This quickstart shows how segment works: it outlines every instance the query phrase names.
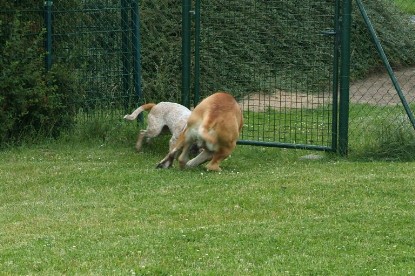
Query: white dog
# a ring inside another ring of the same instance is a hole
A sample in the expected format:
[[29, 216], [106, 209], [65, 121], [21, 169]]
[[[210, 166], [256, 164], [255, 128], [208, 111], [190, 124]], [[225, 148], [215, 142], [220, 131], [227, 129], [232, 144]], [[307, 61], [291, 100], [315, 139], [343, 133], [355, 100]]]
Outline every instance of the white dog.
[[[228, 93], [218, 92], [206, 98], [195, 107], [188, 119], [186, 127], [180, 136], [175, 146], [163, 160], [158, 164], [157, 168], [169, 168], [172, 164], [175, 158], [180, 154], [178, 158], [179, 164], [181, 168], [188, 167], [195, 167], [209, 160], [211, 161], [206, 165], [207, 170], [218, 171], [222, 170], [219, 166], [220, 162], [230, 155], [234, 149], [243, 125], [243, 118], [241, 109], [234, 97]], [[189, 161], [189, 152], [194, 142], [203, 149], [198, 155]]]
[[161, 133], [163, 129], [167, 128], [171, 131], [172, 136], [169, 142], [169, 150], [172, 150], [181, 132], [182, 132], [186, 125], [187, 120], [191, 113], [189, 109], [182, 105], [171, 102], [161, 102], [157, 104], [151, 103], [145, 104], [136, 109], [132, 114], [124, 116], [124, 119], [131, 120], [135, 120], [140, 113], [144, 111], [150, 111], [147, 118], [148, 122], [147, 129], [141, 130], [135, 147], [138, 152], [141, 148], [143, 139], [146, 137], [148, 141]]

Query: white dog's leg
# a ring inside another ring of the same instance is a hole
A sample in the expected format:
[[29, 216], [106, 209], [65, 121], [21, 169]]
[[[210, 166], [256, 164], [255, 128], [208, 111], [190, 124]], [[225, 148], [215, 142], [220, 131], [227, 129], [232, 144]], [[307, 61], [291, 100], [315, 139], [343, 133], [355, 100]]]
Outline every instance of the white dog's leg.
[[137, 151], [141, 151], [140, 150], [142, 146], [143, 140], [146, 135], [146, 130], [142, 130], [142, 132], [141, 130], [137, 140], [136, 145], [135, 147]]
[[195, 157], [186, 163], [186, 167], [193, 168], [191, 167], [195, 167], [211, 159], [213, 155], [213, 153], [205, 149], [203, 149], [201, 153], [200, 153]]
[[168, 153], [164, 159], [157, 164], [156, 168], [170, 168], [173, 164], [174, 158], [175, 160], [177, 153], [178, 155], [178, 150], [179, 149], [175, 148], [170, 152]]
[[163, 168], [165, 169], [171, 167], [173, 163], [173, 159], [166, 157], [155, 167], [158, 168]]
[[178, 138], [173, 135], [169, 141], [169, 151], [172, 151], [174, 147], [176, 144], [176, 142]]

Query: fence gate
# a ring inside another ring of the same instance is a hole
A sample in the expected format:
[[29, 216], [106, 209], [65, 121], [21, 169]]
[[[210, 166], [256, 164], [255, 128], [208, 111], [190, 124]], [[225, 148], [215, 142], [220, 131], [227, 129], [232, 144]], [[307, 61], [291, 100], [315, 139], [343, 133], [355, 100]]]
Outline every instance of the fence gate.
[[[244, 144], [324, 150], [336, 150], [337, 141], [338, 35], [339, 24], [338, 15], [339, 6], [338, 1], [284, 1], [238, 0], [216, 1], [214, 5], [208, 1], [183, 0], [183, 84], [182, 103], [189, 105], [191, 101], [197, 102], [208, 94], [218, 90], [226, 90], [235, 95], [244, 111], [244, 126], [239, 143]], [[299, 13], [293, 14], [293, 9]]]
[[92, 116], [106, 116], [110, 113], [119, 118], [130, 105], [135, 104], [140, 97], [141, 89], [140, 77], [141, 73], [139, 49], [139, 24], [138, 1], [123, 0], [115, 1], [59, 1], [45, 0], [44, 5], [44, 23], [46, 30], [45, 48], [46, 52], [46, 68], [50, 68], [52, 64], [61, 64], [72, 70], [77, 81], [78, 89], [83, 92], [80, 101], [81, 115]]

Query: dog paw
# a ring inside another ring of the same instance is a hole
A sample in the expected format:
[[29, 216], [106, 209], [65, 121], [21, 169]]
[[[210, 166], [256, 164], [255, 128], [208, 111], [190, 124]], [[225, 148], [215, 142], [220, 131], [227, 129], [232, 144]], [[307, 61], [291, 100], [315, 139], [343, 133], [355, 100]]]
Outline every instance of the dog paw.
[[164, 162], [159, 162], [161, 163], [157, 164], [156, 169], [165, 169], [170, 167], [171, 165], [172, 164], [168, 161]]
[[220, 172], [223, 170], [217, 165], [212, 165], [208, 164], [206, 167], [206, 169], [209, 171], [213, 171]]

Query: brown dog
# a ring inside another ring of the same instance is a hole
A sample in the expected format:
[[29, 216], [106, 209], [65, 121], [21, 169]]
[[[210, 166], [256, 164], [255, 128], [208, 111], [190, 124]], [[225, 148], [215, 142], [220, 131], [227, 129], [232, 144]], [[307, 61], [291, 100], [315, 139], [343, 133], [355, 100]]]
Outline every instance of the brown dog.
[[[170, 168], [176, 156], [179, 155], [178, 160], [181, 168], [188, 167], [195, 167], [209, 160], [211, 161], [206, 165], [207, 170], [218, 171], [222, 170], [219, 166], [220, 162], [230, 155], [234, 149], [243, 125], [243, 119], [240, 107], [234, 97], [227, 93], [223, 92], [218, 92], [206, 98], [195, 107], [188, 119], [186, 127], [179, 137], [175, 146], [169, 153], [157, 166], [157, 168]], [[202, 150], [196, 157], [189, 161], [189, 151], [192, 144], [196, 143]]]

